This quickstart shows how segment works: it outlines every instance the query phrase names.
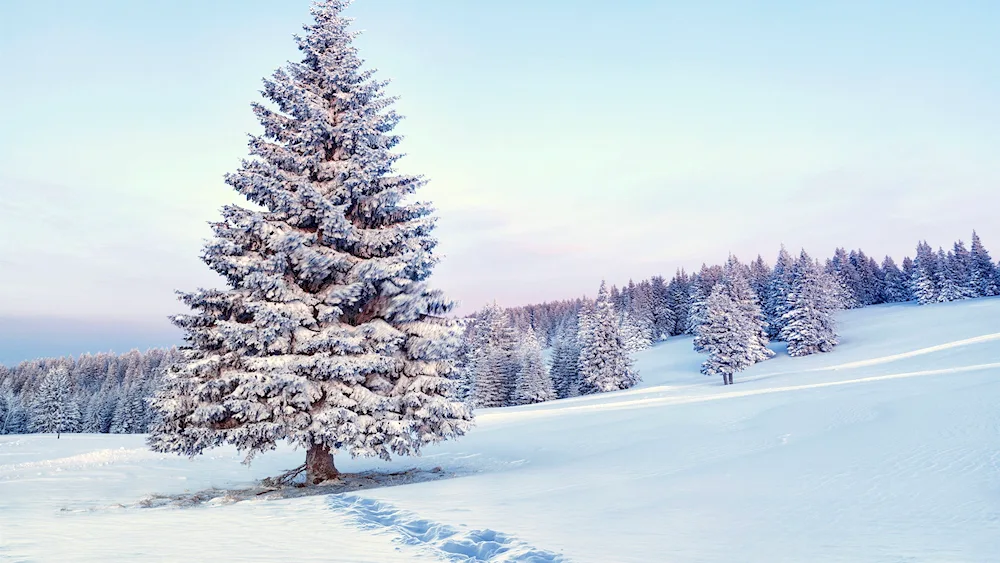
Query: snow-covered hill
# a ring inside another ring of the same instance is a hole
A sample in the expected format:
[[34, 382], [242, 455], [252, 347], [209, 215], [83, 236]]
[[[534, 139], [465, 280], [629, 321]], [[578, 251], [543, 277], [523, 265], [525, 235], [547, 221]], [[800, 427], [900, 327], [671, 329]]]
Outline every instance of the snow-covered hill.
[[415, 560], [651, 562], [816, 561], [996, 561], [1000, 548], [1000, 299], [983, 299], [930, 306], [883, 306], [842, 313], [842, 344], [834, 353], [803, 358], [778, 357], [737, 375], [733, 388], [696, 373], [701, 357], [692, 352], [689, 339], [672, 340], [640, 354], [637, 361], [645, 383], [630, 391], [478, 413], [478, 427], [466, 438], [429, 449], [424, 457], [386, 462], [337, 459], [342, 470], [440, 466], [462, 477], [342, 495], [207, 505], [194, 508], [134, 508], [146, 495], [238, 486], [298, 464], [301, 454], [281, 451], [262, 457], [249, 468], [239, 465], [235, 453], [225, 448], [193, 461], [149, 453], [138, 436], [0, 436], [0, 561], [411, 561]]

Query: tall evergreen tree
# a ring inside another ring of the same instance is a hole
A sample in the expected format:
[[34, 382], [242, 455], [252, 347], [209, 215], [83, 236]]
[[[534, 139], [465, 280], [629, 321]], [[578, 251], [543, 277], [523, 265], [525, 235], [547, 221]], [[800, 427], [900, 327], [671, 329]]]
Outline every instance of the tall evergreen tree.
[[532, 404], [552, 400], [556, 398], [549, 372], [543, 361], [540, 345], [533, 331], [529, 330], [524, 332], [520, 344], [519, 353], [520, 357], [519, 368], [517, 375], [516, 392], [518, 404]]
[[581, 379], [580, 380], [579, 366], [580, 350], [575, 331], [565, 330], [556, 338], [552, 351], [550, 372], [556, 397], [561, 399], [579, 395]]
[[883, 272], [884, 280], [884, 287], [883, 300], [888, 303], [904, 302], [910, 300], [909, 283], [908, 279], [902, 271], [897, 266], [895, 262], [888, 254], [884, 259], [881, 268]]
[[965, 298], [965, 286], [963, 284], [961, 268], [953, 252], [944, 253], [946, 252], [940, 247], [937, 256], [937, 261], [938, 267], [936, 273], [936, 280], [939, 291], [937, 300], [940, 302], [947, 302], [960, 300]]
[[630, 388], [640, 381], [638, 374], [632, 367], [632, 362], [621, 334], [618, 319], [603, 281], [597, 298], [586, 322], [586, 330], [581, 333], [581, 346], [579, 370], [581, 377], [581, 394], [590, 394]]
[[471, 424], [471, 411], [452, 398], [451, 363], [458, 340], [457, 327], [443, 317], [452, 304], [425, 283], [435, 263], [432, 208], [407, 200], [425, 181], [394, 172], [400, 136], [391, 133], [400, 118], [391, 108], [394, 101], [358, 57], [348, 19], [340, 15], [349, 0], [320, 0], [311, 7], [314, 20], [296, 40], [303, 57], [264, 81], [263, 95], [273, 106], [253, 104], [264, 134], [250, 138], [250, 158], [225, 181], [263, 210], [227, 205], [201, 258], [228, 281], [229, 290], [200, 290], [180, 296], [194, 313], [173, 318], [185, 332], [186, 356], [170, 373], [154, 403], [161, 417], [149, 440], [153, 450], [191, 455], [224, 443], [234, 444], [249, 459], [284, 440], [305, 449], [308, 484], [336, 477], [333, 451], [384, 458], [418, 453], [423, 445], [464, 434]]
[[783, 315], [788, 309], [788, 298], [791, 288], [794, 261], [783, 244], [777, 258], [775, 266], [772, 272], [766, 292], [764, 307], [765, 320], [767, 324], [766, 329], [768, 336], [772, 338], [780, 338], [780, 332], [784, 325]]
[[473, 355], [470, 363], [473, 376], [472, 402], [476, 407], [489, 408], [508, 406], [514, 404], [516, 377], [518, 367], [516, 334], [508, 313], [495, 303], [483, 311], [477, 323], [476, 333], [472, 341]]
[[997, 280], [997, 270], [989, 253], [983, 245], [977, 233], [973, 231], [971, 243], [969, 270], [970, 268], [969, 285], [976, 296], [985, 297], [1000, 295], [1000, 287]]
[[701, 372], [709, 376], [722, 375], [724, 385], [733, 384], [733, 373], [746, 369], [756, 362], [749, 351], [751, 338], [741, 311], [731, 298], [723, 284], [717, 284], [706, 300], [705, 321], [698, 326], [696, 338], [701, 341], [701, 348], [709, 355], [701, 366]]
[[80, 412], [73, 393], [72, 384], [68, 370], [60, 365], [46, 376], [36, 394], [32, 408], [32, 415], [31, 420], [34, 432], [45, 433], [56, 433], [58, 438], [60, 433], [79, 432]]
[[748, 352], [755, 362], [763, 361], [774, 356], [774, 352], [768, 348], [769, 340], [766, 333], [766, 322], [757, 297], [751, 288], [746, 277], [746, 270], [732, 257], [731, 257], [724, 272], [723, 283], [727, 290], [730, 297], [742, 318], [748, 339], [747, 346]]
[[788, 351], [790, 356], [802, 356], [822, 352], [830, 352], [838, 342], [834, 314], [839, 304], [836, 283], [803, 249], [795, 265], [792, 288], [789, 298], [789, 309], [785, 314], [785, 323], [782, 329], [781, 338], [788, 343]]
[[653, 332], [654, 340], [662, 340], [675, 333], [676, 325], [676, 320], [675, 315], [670, 303], [670, 292], [667, 284], [662, 276], [654, 276], [650, 281], [650, 295], [652, 303], [652, 307], [654, 331]]
[[938, 257], [925, 241], [921, 241], [917, 247], [910, 280], [911, 292], [920, 305], [937, 302], [940, 295]]

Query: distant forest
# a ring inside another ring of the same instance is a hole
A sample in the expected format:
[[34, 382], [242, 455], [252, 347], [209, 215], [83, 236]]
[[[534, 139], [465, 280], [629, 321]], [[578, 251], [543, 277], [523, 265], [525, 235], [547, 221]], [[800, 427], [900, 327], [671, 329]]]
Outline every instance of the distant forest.
[[[813, 295], [829, 308], [847, 309], [887, 303], [914, 301], [924, 304], [1000, 295], [1000, 269], [974, 231], [968, 248], [962, 240], [937, 251], [921, 240], [914, 255], [897, 262], [887, 255], [880, 261], [862, 251], [839, 249], [822, 263], [802, 252], [795, 258], [782, 247], [773, 266], [760, 256], [746, 264], [731, 256], [725, 265], [704, 265], [696, 272], [678, 271], [668, 280], [660, 275], [619, 287], [602, 287], [597, 299], [581, 298], [508, 308], [492, 305], [461, 320], [463, 340], [453, 377], [459, 380], [458, 395], [476, 407], [510, 406], [630, 387], [640, 378], [631, 367], [629, 355], [670, 337], [693, 334], [695, 348], [707, 354], [705, 373], [733, 372], [767, 358], [766, 341], [795, 339], [801, 354], [826, 351], [836, 343], [836, 334], [819, 319], [808, 325], [792, 311], [796, 299], [801, 306], [807, 298], [803, 280], [812, 275]], [[46, 358], [26, 361], [12, 368], [0, 366], [0, 434], [43, 432], [146, 433], [154, 415], [148, 403], [167, 368], [184, 354], [183, 347], [142, 352], [85, 354], [77, 358]], [[749, 355], [741, 366], [712, 363], [713, 347], [730, 345], [733, 338], [752, 343], [740, 348]], [[730, 333], [726, 322], [713, 329], [711, 314], [733, 315], [723, 307], [746, 308], [752, 325], [740, 328], [745, 334]], [[810, 264], [818, 270], [810, 274]]]

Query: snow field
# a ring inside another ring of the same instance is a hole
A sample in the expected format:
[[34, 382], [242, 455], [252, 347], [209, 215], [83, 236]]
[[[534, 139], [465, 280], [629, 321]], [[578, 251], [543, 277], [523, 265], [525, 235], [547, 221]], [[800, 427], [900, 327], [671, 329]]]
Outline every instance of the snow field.
[[207, 505], [191, 508], [128, 509], [145, 496], [241, 485], [300, 463], [301, 453], [283, 447], [245, 468], [234, 451], [220, 448], [192, 461], [145, 451], [141, 436], [0, 436], [0, 561], [234, 560], [239, 561], [581, 561], [585, 562], [882, 561], [991, 562], [1000, 551], [1000, 331], [1000, 299], [982, 299], [930, 306], [891, 305], [842, 313], [842, 344], [830, 354], [789, 359], [776, 345], [777, 357], [736, 375], [734, 387], [722, 387], [720, 378], [700, 375], [689, 338], [672, 340], [637, 355], [643, 386], [627, 391], [478, 413], [477, 426], [467, 437], [428, 449], [423, 457], [386, 462], [337, 458], [342, 471], [442, 467], [463, 477], [331, 496]]

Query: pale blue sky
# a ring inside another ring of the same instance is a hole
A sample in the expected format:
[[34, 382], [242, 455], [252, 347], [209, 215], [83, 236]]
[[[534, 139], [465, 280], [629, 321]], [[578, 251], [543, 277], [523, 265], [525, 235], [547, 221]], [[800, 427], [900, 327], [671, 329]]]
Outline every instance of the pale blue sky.
[[[494, 298], [510, 305], [593, 293], [601, 278], [617, 283], [724, 259], [729, 251], [748, 259], [761, 251], [770, 261], [781, 242], [826, 256], [837, 245], [860, 246], [873, 255], [911, 253], [918, 237], [943, 246], [977, 228], [988, 247], [1000, 256], [1000, 157], [1000, 2], [715, 2], [519, 0], [488, 2], [461, 0], [357, 0], [353, 8], [362, 56], [389, 78], [404, 115], [404, 169], [432, 179], [421, 195], [439, 207], [442, 262], [435, 281], [471, 310]], [[0, 361], [101, 349], [95, 335], [107, 335], [105, 349], [166, 344], [176, 339], [164, 316], [181, 310], [171, 291], [217, 283], [197, 255], [220, 206], [238, 197], [220, 180], [246, 153], [246, 133], [258, 130], [249, 108], [265, 75], [296, 54], [291, 37], [307, 19], [308, 0], [56, 0], [1, 0], [0, 13], [0, 336]]]

